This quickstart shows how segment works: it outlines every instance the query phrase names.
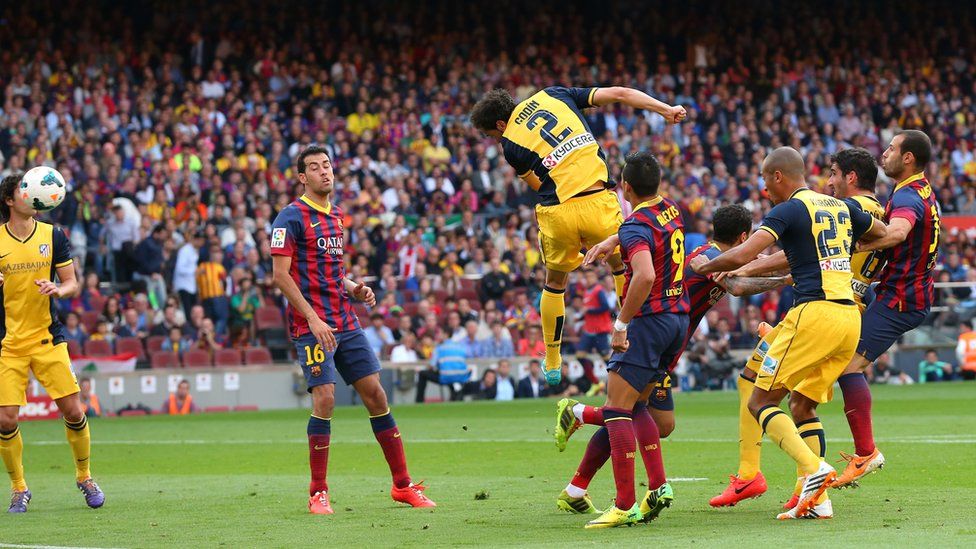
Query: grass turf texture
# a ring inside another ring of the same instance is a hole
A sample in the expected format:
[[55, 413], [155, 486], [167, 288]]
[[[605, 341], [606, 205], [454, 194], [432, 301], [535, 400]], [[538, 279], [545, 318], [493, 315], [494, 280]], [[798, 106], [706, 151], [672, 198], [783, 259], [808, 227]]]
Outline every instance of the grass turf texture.
[[[94, 471], [108, 498], [103, 510], [88, 510], [74, 484], [73, 467], [60, 422], [24, 423], [26, 477], [35, 497], [26, 516], [0, 515], [0, 544], [126, 547], [368, 545], [589, 545], [667, 540], [668, 544], [722, 546], [822, 545], [830, 541], [872, 545], [974, 546], [976, 537], [971, 504], [976, 495], [976, 421], [972, 406], [976, 383], [949, 383], [907, 387], [874, 387], [875, 431], [888, 465], [854, 490], [832, 491], [834, 520], [782, 522], [773, 519], [793, 484], [794, 468], [781, 451], [766, 441], [762, 467], [771, 487], [765, 496], [730, 509], [711, 510], [706, 500], [722, 490], [736, 464], [736, 393], [676, 394], [678, 429], [663, 445], [669, 478], [708, 478], [673, 482], [676, 504], [652, 524], [611, 530], [583, 531], [584, 517], [557, 512], [553, 501], [571, 477], [593, 428], [584, 426], [561, 455], [552, 442], [555, 400], [403, 406], [395, 409], [415, 482], [426, 477], [430, 495], [440, 506], [434, 510], [402, 508], [389, 499], [390, 477], [378, 445], [374, 442], [364, 408], [348, 407], [335, 410], [329, 478], [336, 515], [329, 517], [307, 515], [306, 411], [289, 411], [181, 417], [122, 418], [92, 421]], [[853, 451], [840, 401], [821, 407], [831, 461], [839, 450]], [[589, 488], [596, 504], [601, 508], [612, 503], [612, 474], [609, 462]], [[638, 458], [637, 480], [645, 478]]]

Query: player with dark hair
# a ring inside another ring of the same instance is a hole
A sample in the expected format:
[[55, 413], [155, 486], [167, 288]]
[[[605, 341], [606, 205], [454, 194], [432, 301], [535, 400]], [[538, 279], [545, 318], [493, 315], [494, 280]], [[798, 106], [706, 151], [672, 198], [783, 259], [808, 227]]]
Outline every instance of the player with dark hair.
[[[788, 276], [768, 277], [714, 277], [697, 274], [686, 264], [683, 275], [683, 282], [690, 301], [689, 325], [679, 353], [668, 367], [668, 372], [672, 372], [706, 313], [728, 293], [738, 296], [752, 295], [778, 288], [791, 282]], [[610, 456], [609, 439], [606, 428], [602, 426], [591, 438], [582, 461], [572, 480], [557, 500], [557, 507], [567, 511], [580, 513], [596, 511], [585, 491], [592, 478]], [[688, 255], [687, 260], [701, 255], [711, 258], [745, 241], [751, 232], [752, 220], [750, 212], [740, 205], [726, 205], [715, 211], [712, 222], [713, 234], [712, 242], [702, 245]], [[563, 452], [569, 437], [584, 424], [604, 425], [601, 408], [584, 405], [573, 399], [563, 399], [558, 403], [555, 433], [557, 448]], [[675, 418], [670, 373], [655, 384], [647, 402], [647, 408], [658, 427], [661, 439], [666, 437], [674, 430]], [[618, 245], [619, 241], [615, 235], [587, 252], [584, 265], [601, 259]], [[673, 496], [668, 488], [655, 495], [659, 501], [669, 503]], [[752, 484], [753, 497], [765, 491], [765, 482]], [[745, 409], [746, 423], [758, 427], [753, 416]], [[650, 488], [661, 488], [651, 483]], [[640, 451], [644, 454], [646, 449], [641, 446]]]
[[[739, 468], [737, 474], [730, 477], [730, 482], [725, 491], [709, 500], [713, 507], [732, 506], [743, 500], [758, 496], [765, 492], [766, 483], [759, 473], [762, 431], [748, 412], [748, 403], [757, 372], [761, 366], [770, 344], [778, 335], [779, 327], [772, 328], [764, 322], [760, 329], [761, 340], [747, 362], [739, 380], [740, 406], [746, 412], [740, 416], [739, 439]], [[866, 149], [852, 148], [841, 151], [832, 157], [827, 186], [835, 197], [843, 200], [849, 208], [863, 210], [879, 221], [883, 216], [883, 208], [874, 196], [878, 167], [872, 155]], [[865, 294], [883, 264], [879, 252], [856, 252], [851, 256], [852, 287], [856, 304], [862, 313], [865, 308]], [[790, 268], [784, 251], [753, 262], [734, 272], [739, 276], [755, 276], [771, 271]], [[818, 445], [821, 458], [825, 456], [826, 449], [823, 427], [818, 417], [797, 426], [802, 437]], [[784, 509], [789, 510], [796, 506], [802, 486], [802, 475], [799, 471], [792, 495], [784, 505]]]
[[374, 435], [381, 446], [393, 476], [392, 499], [417, 507], [436, 507], [435, 503], [423, 494], [424, 485], [411, 483], [400, 433], [390, 411], [386, 394], [379, 381], [380, 365], [367, 340], [352, 307], [352, 298], [375, 306], [375, 296], [370, 288], [346, 277], [343, 262], [344, 236], [343, 213], [329, 201], [334, 188], [332, 164], [325, 149], [313, 145], [303, 150], [297, 158], [298, 178], [305, 188], [304, 194], [281, 211], [273, 223], [270, 248], [273, 256], [273, 281], [289, 301], [288, 316], [291, 335], [312, 397], [313, 409], [307, 428], [311, 475], [309, 509], [312, 514], [332, 514], [326, 477], [331, 431], [331, 419], [335, 403], [334, 388], [337, 373], [356, 390], [369, 413]]
[[[561, 377], [561, 340], [565, 317], [564, 295], [569, 273], [579, 267], [583, 259], [582, 248], [594, 246], [616, 232], [622, 221], [620, 203], [615, 193], [604, 154], [582, 113], [582, 109], [618, 103], [661, 114], [669, 123], [678, 123], [687, 116], [684, 107], [667, 105], [638, 90], [622, 87], [594, 88], [568, 88], [555, 86], [546, 88], [517, 104], [505, 90], [497, 89], [489, 92], [471, 109], [470, 118], [475, 127], [501, 143], [505, 159], [537, 194], [540, 202], [536, 209], [539, 228], [539, 241], [546, 272], [546, 279], [540, 302], [540, 311], [546, 354], [543, 372], [549, 385], [557, 385]], [[608, 257], [619, 299], [624, 285], [623, 268], [619, 253], [615, 252]], [[655, 169], [646, 164], [642, 169]]]
[[[12, 513], [26, 513], [32, 495], [25, 482], [22, 456], [23, 441], [18, 424], [19, 408], [25, 405], [30, 371], [55, 402], [64, 417], [66, 436], [74, 457], [77, 486], [84, 495], [88, 506], [96, 509], [104, 504], [105, 495], [92, 479], [90, 469], [90, 433], [84, 408], [79, 397], [79, 387], [71, 367], [64, 327], [59, 319], [56, 300], [75, 296], [80, 288], [76, 278], [68, 239], [60, 229], [34, 219], [36, 212], [16, 191], [23, 175], [11, 175], [0, 181], [0, 212], [6, 222], [0, 229], [0, 452], [11, 480], [13, 494], [8, 511]], [[56, 275], [61, 284], [53, 282]]]
[[841, 453], [848, 464], [833, 486], [840, 487], [855, 485], [860, 478], [883, 467], [884, 457], [877, 448], [873, 437], [870, 388], [862, 372], [904, 334], [920, 325], [926, 318], [934, 300], [934, 268], [937, 260], [940, 229], [940, 212], [935, 194], [924, 173], [932, 154], [931, 141], [925, 133], [917, 130], [907, 130], [897, 134], [882, 155], [882, 167], [886, 175], [897, 182], [884, 209], [884, 221], [890, 225], [886, 237], [860, 246], [858, 251], [867, 252], [880, 249], [880, 260], [886, 262], [876, 292], [876, 299], [864, 310], [861, 336], [856, 353], [838, 381], [844, 396], [845, 412], [854, 439], [855, 451], [854, 455]]
[[[744, 243], [711, 260], [701, 257], [693, 259], [691, 265], [698, 273], [730, 272], [748, 263], [778, 240], [786, 253], [796, 292], [794, 305], [780, 324], [757, 374], [749, 408], [764, 432], [796, 462], [804, 481], [796, 507], [778, 515], [779, 519], [832, 517], [832, 507], [825, 493], [837, 472], [819, 456], [820, 441], [814, 437], [801, 437], [796, 427], [817, 421], [816, 405], [830, 400], [834, 383], [856, 350], [860, 321], [851, 286], [850, 258], [853, 244], [863, 236], [874, 239], [885, 236], [885, 225], [839, 200], [810, 190], [804, 183], [804, 164], [802, 156], [794, 149], [782, 147], [769, 154], [763, 162], [762, 175], [775, 206], [765, 217], [761, 227]], [[793, 422], [778, 406], [788, 393]]]
[[[614, 505], [599, 517], [587, 523], [586, 528], [608, 528], [654, 519], [671, 501], [671, 491], [666, 482], [660, 446], [660, 433], [644, 402], [658, 381], [667, 376], [667, 369], [679, 352], [688, 326], [689, 304], [682, 280], [684, 261], [684, 238], [680, 213], [675, 203], [658, 195], [660, 167], [655, 157], [646, 151], [628, 155], [622, 175], [623, 196], [634, 206], [634, 213], [618, 228], [620, 247], [626, 268], [623, 304], [614, 325], [611, 344], [615, 352], [608, 364], [609, 375], [607, 405], [600, 410], [606, 428], [617, 491]], [[634, 459], [639, 443], [648, 474], [649, 490], [638, 505], [634, 491]]]

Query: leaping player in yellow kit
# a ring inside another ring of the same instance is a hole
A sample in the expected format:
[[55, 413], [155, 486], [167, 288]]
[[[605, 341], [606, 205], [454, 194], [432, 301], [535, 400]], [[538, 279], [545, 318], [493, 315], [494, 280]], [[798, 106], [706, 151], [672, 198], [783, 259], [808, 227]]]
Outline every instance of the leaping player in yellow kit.
[[[638, 90], [622, 87], [592, 88], [571, 88], [552, 86], [539, 91], [519, 104], [503, 89], [489, 91], [473, 108], [470, 117], [475, 127], [501, 143], [505, 159], [538, 195], [541, 203], [536, 208], [539, 231], [539, 241], [546, 270], [546, 279], [540, 305], [544, 341], [546, 346], [545, 377], [550, 386], [558, 384], [561, 378], [561, 339], [565, 316], [564, 292], [568, 282], [568, 273], [578, 268], [583, 260], [582, 249], [599, 243], [616, 232], [623, 220], [618, 198], [611, 190], [615, 184], [611, 179], [604, 154], [582, 114], [582, 109], [618, 103], [657, 113], [673, 124], [681, 122], [687, 114], [683, 106], [670, 106]], [[607, 258], [613, 274], [619, 299], [624, 285], [624, 267], [618, 249]]]
[[[79, 285], [75, 276], [68, 239], [60, 229], [33, 219], [36, 211], [16, 192], [23, 176], [9, 176], [0, 181], [0, 214], [6, 221], [0, 228], [0, 453], [11, 481], [13, 492], [8, 512], [25, 513], [32, 495], [25, 482], [22, 458], [23, 443], [18, 424], [19, 407], [25, 405], [29, 371], [31, 371], [57, 405], [65, 419], [66, 435], [74, 457], [77, 486], [82, 492], [89, 507], [96, 508], [103, 506], [105, 496], [90, 475], [90, 431], [78, 394], [79, 387], [71, 368], [63, 326], [58, 318], [55, 299], [71, 297], [78, 293]], [[56, 274], [61, 284], [53, 282]]]

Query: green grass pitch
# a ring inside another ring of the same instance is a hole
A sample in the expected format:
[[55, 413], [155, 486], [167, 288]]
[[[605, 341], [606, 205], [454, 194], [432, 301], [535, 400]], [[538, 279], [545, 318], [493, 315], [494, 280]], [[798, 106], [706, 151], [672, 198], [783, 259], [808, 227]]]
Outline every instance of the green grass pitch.
[[[403, 434], [414, 481], [427, 479], [428, 493], [440, 506], [433, 511], [400, 507], [389, 499], [390, 475], [362, 408], [344, 407], [335, 412], [329, 478], [336, 515], [329, 517], [307, 515], [307, 455], [304, 411], [92, 420], [94, 472], [108, 497], [103, 510], [88, 510], [74, 484], [71, 459], [60, 422], [24, 423], [25, 467], [34, 498], [27, 516], [0, 515], [0, 544], [103, 547], [201, 547], [398, 546], [491, 545], [495, 546], [641, 544], [664, 543], [681, 546], [822, 546], [829, 543], [863, 546], [976, 546], [976, 522], [972, 502], [976, 500], [976, 383], [956, 383], [906, 387], [873, 387], [876, 437], [889, 465], [863, 481], [861, 489], [833, 491], [834, 520], [782, 522], [773, 519], [793, 484], [794, 468], [778, 447], [764, 443], [763, 469], [771, 487], [765, 496], [730, 509], [712, 510], [706, 500], [723, 489], [736, 463], [736, 393], [677, 394], [677, 430], [664, 444], [667, 473], [674, 479], [675, 505], [652, 524], [612, 530], [584, 531], [585, 517], [558, 512], [553, 502], [574, 471], [592, 427], [581, 429], [561, 455], [551, 439], [554, 400], [403, 406], [393, 410]], [[840, 402], [821, 408], [831, 460], [840, 450], [853, 451]], [[612, 474], [608, 463], [589, 490], [598, 506], [610, 505], [612, 497]], [[637, 480], [645, 478], [638, 458]], [[488, 499], [475, 500], [479, 492], [488, 492]]]

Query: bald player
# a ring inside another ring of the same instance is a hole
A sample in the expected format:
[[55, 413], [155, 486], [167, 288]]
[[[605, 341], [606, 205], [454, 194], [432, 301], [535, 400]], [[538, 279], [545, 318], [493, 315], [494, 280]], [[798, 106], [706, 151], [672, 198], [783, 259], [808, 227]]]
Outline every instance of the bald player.
[[[833, 385], [855, 353], [860, 333], [860, 316], [854, 300], [850, 262], [853, 244], [863, 236], [873, 240], [886, 234], [886, 226], [860, 210], [852, 210], [842, 201], [810, 190], [805, 184], [803, 157], [793, 148], [782, 147], [773, 151], [763, 162], [762, 173], [770, 197], [776, 205], [765, 217], [760, 227], [747, 241], [710, 260], [700, 256], [691, 261], [692, 269], [701, 274], [733, 271], [753, 260], [777, 240], [785, 251], [794, 282], [796, 298], [793, 306], [783, 320], [760, 368], [748, 407], [766, 434], [795, 461], [804, 484], [796, 507], [778, 515], [778, 519], [827, 518], [834, 514], [826, 492], [837, 472], [820, 457], [820, 440], [812, 437], [801, 438], [796, 426], [819, 421], [816, 414], [817, 405], [831, 400]], [[779, 406], [788, 393], [792, 420]]]

